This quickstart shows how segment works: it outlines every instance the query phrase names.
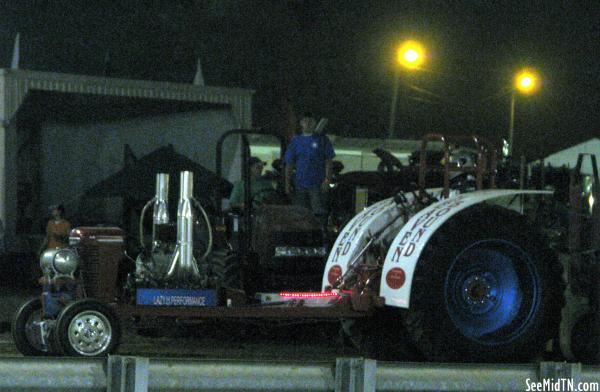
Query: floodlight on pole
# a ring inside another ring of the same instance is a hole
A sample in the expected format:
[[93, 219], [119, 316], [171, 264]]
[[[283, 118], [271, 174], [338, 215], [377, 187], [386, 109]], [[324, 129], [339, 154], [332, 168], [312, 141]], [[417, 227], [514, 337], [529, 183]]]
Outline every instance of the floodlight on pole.
[[397, 52], [397, 62], [402, 66], [408, 69], [412, 70], [417, 69], [421, 66], [424, 61], [425, 57], [425, 51], [423, 47], [419, 42], [412, 40], [408, 40], [401, 44]]
[[509, 121], [508, 150], [508, 156], [512, 157], [513, 151], [514, 128], [515, 108], [515, 100], [516, 92], [526, 95], [529, 95], [535, 92], [539, 89], [540, 79], [538, 72], [530, 68], [525, 68], [516, 74], [514, 81], [514, 88], [511, 89], [510, 114]]
[[[422, 44], [413, 40], [406, 40], [398, 48], [396, 54], [396, 63], [402, 67], [412, 71], [414, 70], [418, 70], [425, 61], [425, 50]], [[394, 135], [395, 121], [400, 81], [400, 72], [398, 68], [396, 68], [394, 78], [393, 93], [391, 105], [388, 138], [392, 138]]]
[[538, 89], [539, 85], [539, 77], [535, 71], [530, 69], [524, 69], [516, 75], [515, 80], [515, 88], [521, 93], [526, 94], [530, 94], [534, 92]]

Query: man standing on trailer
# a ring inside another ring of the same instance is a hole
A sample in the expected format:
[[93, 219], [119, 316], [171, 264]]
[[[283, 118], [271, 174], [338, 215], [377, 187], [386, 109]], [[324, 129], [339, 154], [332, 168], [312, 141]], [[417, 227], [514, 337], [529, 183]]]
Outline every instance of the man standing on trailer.
[[292, 194], [291, 179], [293, 170], [295, 167], [295, 180], [293, 196], [294, 204], [306, 207], [311, 210], [325, 230], [328, 216], [327, 196], [332, 174], [332, 159], [336, 156], [330, 140], [325, 134], [315, 133], [316, 121], [311, 114], [307, 112], [299, 122], [303, 132], [293, 138], [285, 153], [286, 171], [286, 193]]

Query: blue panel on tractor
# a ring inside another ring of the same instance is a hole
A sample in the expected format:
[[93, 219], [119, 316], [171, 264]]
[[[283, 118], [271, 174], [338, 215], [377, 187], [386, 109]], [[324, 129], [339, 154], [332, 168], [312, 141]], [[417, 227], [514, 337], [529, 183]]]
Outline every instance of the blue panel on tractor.
[[137, 291], [137, 296], [136, 300], [138, 305], [165, 306], [207, 307], [217, 306], [217, 298], [215, 290], [199, 290], [177, 289], [166, 289], [140, 288]]

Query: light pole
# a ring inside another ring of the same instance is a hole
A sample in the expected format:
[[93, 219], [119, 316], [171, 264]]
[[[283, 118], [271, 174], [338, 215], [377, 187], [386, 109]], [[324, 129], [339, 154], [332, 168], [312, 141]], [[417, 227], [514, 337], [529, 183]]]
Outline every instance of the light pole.
[[[401, 44], [397, 51], [396, 60], [397, 65], [399, 65], [409, 70], [418, 70], [425, 59], [425, 52], [423, 47], [418, 41], [409, 40]], [[393, 138], [394, 134], [398, 97], [400, 82], [400, 71], [396, 67], [394, 75], [393, 93], [392, 98], [390, 112], [390, 118], [388, 136], [389, 139]]]
[[519, 92], [526, 95], [532, 94], [534, 92], [539, 88], [539, 77], [536, 71], [529, 69], [524, 69], [515, 76], [514, 82], [514, 86], [511, 90], [511, 92], [509, 126], [508, 143], [508, 156], [512, 157], [513, 153], [515, 108], [515, 99], [516, 97], [515, 92]]
[[515, 106], [515, 94], [514, 89], [512, 92], [511, 90], [510, 109], [509, 125], [508, 144], [508, 148], [507, 155], [511, 157], [512, 157], [513, 149], [514, 128]]

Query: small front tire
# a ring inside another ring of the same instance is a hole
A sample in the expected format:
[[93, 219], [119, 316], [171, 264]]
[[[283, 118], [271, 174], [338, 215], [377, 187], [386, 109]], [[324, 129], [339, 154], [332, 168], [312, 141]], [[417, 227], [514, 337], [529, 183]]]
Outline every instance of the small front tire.
[[85, 299], [70, 304], [59, 314], [56, 325], [55, 338], [65, 354], [69, 356], [96, 357], [103, 357], [116, 351], [120, 340], [121, 331], [117, 316], [111, 308], [98, 301], [90, 299]]
[[41, 336], [41, 329], [33, 324], [42, 322], [42, 303], [40, 298], [36, 297], [29, 300], [22, 305], [16, 313], [11, 326], [13, 340], [18, 351], [25, 356], [46, 356], [55, 355], [56, 353], [51, 344], [44, 345]]

